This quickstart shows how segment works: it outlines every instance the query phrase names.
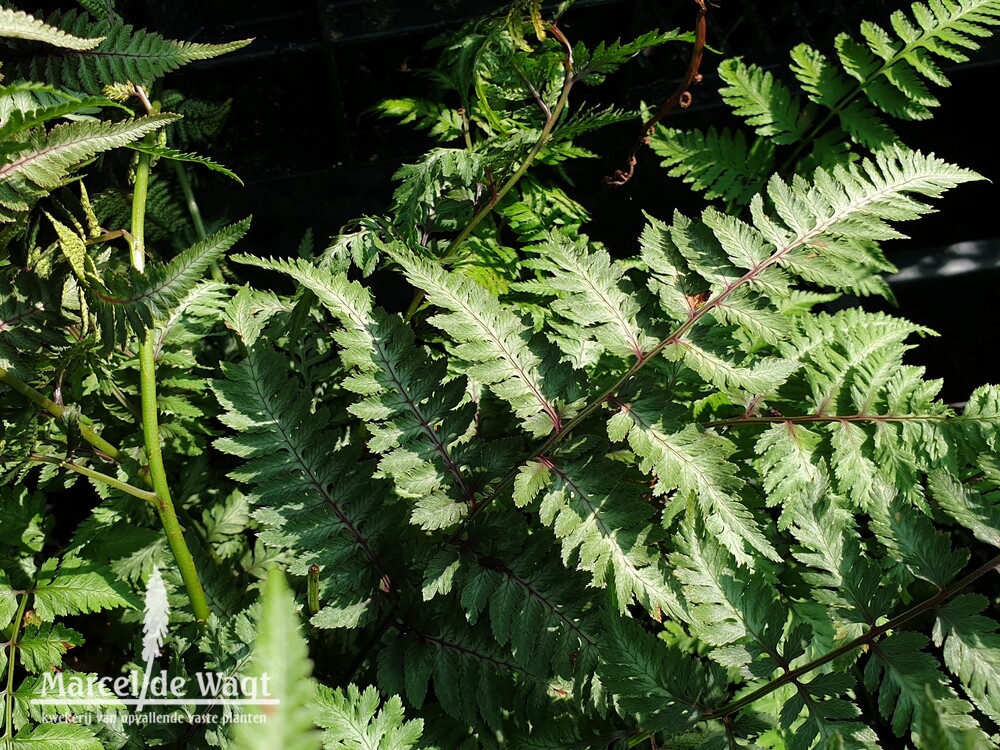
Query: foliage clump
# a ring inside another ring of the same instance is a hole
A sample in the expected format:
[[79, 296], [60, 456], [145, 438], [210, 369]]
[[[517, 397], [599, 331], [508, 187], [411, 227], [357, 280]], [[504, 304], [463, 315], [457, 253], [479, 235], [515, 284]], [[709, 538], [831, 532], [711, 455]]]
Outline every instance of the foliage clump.
[[[692, 56], [685, 82], [670, 100], [686, 104], [705, 54], [703, 33], [657, 32], [589, 47], [568, 38], [554, 15], [535, 0], [520, 0], [440, 41], [434, 97], [386, 100], [380, 113], [427, 131], [439, 144], [400, 170], [390, 211], [357, 219], [317, 254], [306, 241], [294, 259], [231, 251], [249, 231], [250, 219], [205, 223], [197, 209], [195, 177], [236, 177], [194, 148], [219, 133], [229, 104], [189, 100], [160, 81], [178, 66], [243, 47], [176, 42], [130, 26], [109, 2], [42, 18], [0, 9], [0, 31], [13, 53], [0, 88], [0, 694], [2, 748], [174, 746], [237, 748], [758, 748], [995, 748], [1000, 730], [1000, 626], [985, 578], [1000, 566], [1000, 388], [983, 385], [957, 410], [905, 355], [928, 330], [895, 316], [827, 305], [847, 293], [889, 295], [883, 248], [946, 192], [981, 176], [899, 142], [892, 121], [929, 119], [937, 102], [932, 91], [1000, 21], [996, 0], [930, 0], [835, 39], [832, 56], [801, 44], [792, 51], [788, 77], [736, 58], [718, 63], [723, 98], [743, 127], [689, 131], [657, 126], [650, 143], [665, 167], [706, 199], [697, 217], [649, 200], [646, 226], [634, 247], [607, 248], [583, 234], [590, 217], [564, 178], [566, 162], [595, 156], [579, 138], [635, 115], [576, 104], [577, 86], [597, 86], [638, 53], [666, 43]], [[165, 635], [158, 667], [184, 682], [207, 672], [240, 681], [270, 677], [277, 705], [158, 708], [178, 722], [129, 722], [127, 696], [106, 695], [105, 722], [47, 723], [46, 715], [85, 716], [81, 704], [40, 705], [50, 673], [97, 679], [115, 670], [147, 674]], [[372, 275], [398, 273], [415, 294], [404, 315], [379, 306]], [[248, 265], [295, 281], [291, 295], [254, 288], [239, 281]], [[152, 627], [147, 583], [154, 571], [162, 606]], [[101, 634], [94, 614], [113, 610], [116, 624]], [[267, 720], [259, 730], [232, 720], [241, 712]], [[700, 30], [710, 9], [694, 2]]]

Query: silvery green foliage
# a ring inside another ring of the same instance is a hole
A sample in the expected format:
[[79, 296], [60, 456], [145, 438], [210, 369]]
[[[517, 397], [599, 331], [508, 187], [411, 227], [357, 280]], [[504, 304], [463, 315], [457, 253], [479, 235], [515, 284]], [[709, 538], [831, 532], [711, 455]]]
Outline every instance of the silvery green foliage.
[[[159, 131], [167, 140], [141, 152], [202, 167], [172, 117], [116, 117], [95, 83], [119, 83], [136, 49], [151, 58], [136, 74], [156, 77], [175, 63], [224, 50], [129, 33], [111, 4], [87, 2], [99, 20], [68, 13], [37, 22], [0, 12], [0, 29], [78, 44], [101, 28], [109, 62], [56, 70], [61, 51], [26, 64], [46, 82], [0, 88], [0, 133], [11, 179], [0, 196], [3, 246], [18, 262], [0, 268], [0, 388], [0, 562], [2, 747], [163, 746], [349, 748], [771, 748], [991, 748], [1000, 719], [1000, 630], [987, 577], [1000, 563], [1000, 388], [983, 385], [959, 412], [939, 399], [940, 384], [905, 359], [927, 329], [889, 315], [821, 307], [844, 292], [886, 293], [883, 248], [947, 192], [980, 175], [895, 143], [881, 117], [926, 118], [935, 104], [924, 82], [945, 83], [934, 58], [960, 60], [1000, 17], [993, 2], [941, 0], [892, 16], [892, 33], [866, 23], [862, 43], [838, 37], [838, 64], [805, 46], [792, 52], [804, 100], [771, 73], [739, 60], [722, 63], [723, 96], [753, 133], [667, 134], [656, 145], [697, 188], [729, 203], [687, 217], [650, 200], [644, 232], [609, 249], [583, 233], [588, 216], [558, 172], [566, 160], [594, 156], [574, 139], [629, 115], [575, 106], [573, 84], [596, 84], [640, 51], [684, 35], [658, 32], [591, 48], [570, 41], [537, 0], [524, 0], [441, 41], [435, 99], [391, 99], [380, 112], [417, 125], [440, 143], [398, 173], [391, 215], [362, 217], [321, 252], [228, 254], [250, 226], [239, 221], [188, 242], [172, 208], [160, 217], [178, 228], [143, 275], [129, 270], [104, 221], [130, 213], [129, 198], [89, 200], [86, 158]], [[272, 674], [278, 699], [267, 726], [48, 726], [31, 707], [42, 674], [96, 649], [62, 619], [121, 611], [114, 658], [131, 669], [164, 645], [156, 663], [180, 678], [208, 670], [237, 681]], [[213, 614], [194, 624], [153, 503], [122, 492], [112, 482], [142, 484], [146, 462], [136, 412], [135, 343], [153, 334], [164, 452], [173, 492]], [[50, 554], [61, 488], [86, 489], [78, 469], [88, 469], [97, 495], [59, 554]], [[245, 269], [279, 278], [286, 295], [231, 283]], [[377, 294], [388, 273], [420, 294], [411, 306]], [[14, 382], [62, 399], [58, 419], [41, 403]], [[131, 612], [149, 580], [159, 615]], [[94, 431], [119, 446], [111, 453], [90, 449]], [[55, 124], [84, 110], [104, 113], [95, 119]], [[90, 145], [63, 148], [74, 133]]]

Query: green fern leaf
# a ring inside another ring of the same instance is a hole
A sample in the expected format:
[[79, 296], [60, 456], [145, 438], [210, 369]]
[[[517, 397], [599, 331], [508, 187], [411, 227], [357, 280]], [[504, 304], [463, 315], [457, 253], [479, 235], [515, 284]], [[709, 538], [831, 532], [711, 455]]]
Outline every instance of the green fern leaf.
[[141, 142], [135, 142], [128, 145], [130, 149], [156, 157], [168, 159], [175, 161], [198, 164], [210, 170], [224, 175], [242, 185], [242, 180], [233, 172], [227, 168], [206, 157], [191, 153], [184, 153], [172, 148]]
[[223, 229], [179, 254], [165, 265], [152, 267], [144, 274], [133, 273], [127, 278], [117, 278], [109, 281], [109, 294], [100, 296], [103, 301], [114, 306], [123, 306], [137, 329], [152, 325], [154, 321], [165, 321], [171, 317], [185, 298], [202, 279], [210, 264], [223, 256], [225, 252], [243, 237], [249, 229], [250, 217]]
[[759, 138], [748, 144], [744, 132], [712, 127], [706, 132], [671, 129], [657, 129], [650, 141], [653, 151], [663, 158], [661, 164], [671, 176], [680, 178], [695, 191], [704, 193], [707, 200], [719, 199], [739, 205], [746, 205], [754, 195], [762, 191], [768, 175], [774, 171], [774, 148], [770, 141]]
[[684, 35], [678, 30], [665, 32], [655, 31], [648, 32], [627, 43], [622, 43], [619, 39], [607, 46], [602, 40], [592, 51], [588, 51], [581, 45], [577, 45], [573, 52], [576, 69], [575, 74], [581, 80], [592, 85], [602, 82], [604, 78], [637, 54], [647, 49], [672, 41], [684, 40]]
[[363, 399], [347, 408], [367, 423], [372, 433], [369, 448], [383, 457], [379, 464], [380, 472], [392, 478], [401, 494], [418, 500], [410, 520], [425, 529], [447, 528], [459, 522], [475, 500], [476, 488], [472, 476], [481, 470], [476, 454], [487, 447], [484, 443], [470, 444], [467, 438], [473, 426], [475, 404], [460, 405], [466, 390], [463, 378], [447, 382], [446, 363], [432, 361], [423, 351], [414, 348], [412, 331], [397, 317], [373, 308], [370, 292], [341, 274], [334, 275], [303, 262], [268, 261], [240, 255], [236, 260], [290, 275], [311, 292], [347, 329], [334, 336], [344, 349], [341, 357], [354, 374], [345, 381], [344, 387]]
[[528, 462], [522, 469], [515, 484], [515, 503], [524, 507], [541, 493], [540, 518], [562, 541], [562, 553], [564, 565], [575, 559], [576, 566], [592, 575], [594, 586], [612, 588], [622, 612], [634, 596], [648, 612], [679, 612], [678, 595], [653, 545], [657, 538], [650, 507], [637, 496], [634, 484], [620, 465], [594, 456], [583, 455], [578, 458], [564, 458], [556, 465], [549, 459]]
[[16, 211], [24, 211], [45, 191], [50, 191], [60, 186], [74, 168], [97, 153], [124, 146], [176, 120], [174, 115], [157, 115], [114, 123], [106, 122], [76, 122], [56, 126], [46, 134], [42, 129], [35, 130], [29, 139], [12, 150], [4, 153], [0, 162], [0, 205]]
[[986, 599], [978, 595], [967, 594], [956, 597], [938, 609], [934, 632], [934, 643], [939, 647], [943, 646], [944, 663], [959, 678], [964, 690], [975, 705], [995, 722], [1000, 718], [1000, 636], [997, 623], [981, 614], [987, 605]]
[[42, 621], [51, 622], [58, 616], [94, 612], [122, 607], [131, 608], [135, 607], [133, 597], [120, 586], [109, 573], [79, 558], [66, 557], [57, 568], [55, 558], [42, 565], [34, 591], [34, 611]]
[[589, 251], [584, 238], [574, 241], [558, 233], [550, 233], [542, 245], [531, 249], [538, 257], [524, 265], [544, 274], [543, 279], [514, 285], [515, 289], [556, 297], [550, 308], [572, 323], [580, 339], [593, 339], [604, 349], [617, 357], [641, 359], [656, 342], [644, 332], [636, 319], [643, 307], [626, 282], [624, 266], [619, 262], [614, 262], [605, 250]]
[[[251, 515], [264, 526], [259, 538], [276, 550], [288, 550], [293, 560], [288, 569], [295, 575], [306, 575], [313, 564], [319, 565], [324, 573], [320, 594], [329, 611], [317, 613], [320, 623], [359, 625], [376, 615], [382, 600], [374, 597], [382, 583], [392, 581], [376, 539], [400, 522], [395, 513], [379, 505], [357, 502], [373, 493], [370, 464], [359, 462], [357, 446], [342, 446], [325, 430], [326, 414], [310, 414], [310, 400], [301, 396], [304, 386], [291, 379], [290, 363], [259, 340], [240, 364], [224, 366], [226, 378], [213, 385], [225, 413], [221, 418], [237, 434], [215, 440], [216, 448], [246, 460], [231, 476], [252, 486], [249, 500], [257, 506]], [[238, 319], [227, 314], [227, 324], [236, 331]], [[362, 601], [366, 607], [353, 608]]]
[[13, 589], [6, 573], [0, 570], [0, 628], [6, 628], [12, 621], [18, 608], [18, 595]]
[[651, 636], [633, 621], [624, 618], [610, 617], [604, 632], [604, 659], [599, 668], [600, 677], [614, 697], [615, 704], [621, 714], [633, 717], [642, 728], [654, 732], [661, 732], [668, 737], [680, 734], [692, 728], [701, 716], [710, 709], [714, 700], [718, 700], [725, 681], [721, 669], [705, 669]]
[[[788, 750], [809, 750], [813, 748], [839, 748], [843, 750], [880, 750], [879, 738], [871, 728], [859, 722], [850, 720], [860, 716], [860, 711], [856, 705], [840, 697], [856, 686], [852, 676], [838, 673], [819, 674], [807, 682], [797, 682], [797, 692], [782, 706], [781, 717], [782, 725], [789, 729]], [[806, 714], [801, 725], [793, 724], [804, 709]]]
[[93, 49], [103, 41], [105, 37], [91, 38], [82, 38], [74, 36], [47, 24], [23, 12], [5, 8], [0, 8], [0, 37], [15, 38], [44, 43], [55, 46], [79, 51]]
[[23, 633], [18, 644], [18, 650], [22, 664], [26, 670], [37, 675], [62, 667], [63, 655], [72, 648], [82, 645], [84, 641], [81, 634], [58, 623], [42, 623], [36, 626], [29, 626]]
[[627, 439], [632, 449], [641, 460], [643, 472], [651, 472], [658, 478], [654, 492], [661, 495], [677, 488], [680, 494], [671, 502], [683, 502], [689, 498], [695, 498], [709, 532], [721, 540], [741, 565], [752, 566], [757, 562], [752, 550], [776, 562], [780, 557], [753, 514], [745, 504], [744, 483], [739, 477], [736, 466], [728, 460], [736, 448], [727, 439], [700, 430], [692, 425], [683, 427], [662, 414], [663, 410], [652, 398], [648, 397], [625, 405], [608, 423], [608, 435], [615, 441]]
[[56, 724], [41, 724], [32, 728], [24, 727], [11, 739], [9, 747], [13, 750], [102, 750], [105, 746], [89, 727], [65, 723]]
[[49, 219], [59, 239], [59, 245], [77, 278], [83, 280], [86, 273], [84, 262], [87, 254], [85, 239], [77, 233], [54, 218], [46, 211], [46, 215]]
[[891, 720], [893, 729], [897, 736], [902, 736], [911, 725], [915, 745], [922, 750], [936, 750], [943, 746], [929, 743], [926, 738], [927, 730], [949, 738], [945, 746], [964, 747], [970, 734], [982, 749], [997, 747], [982, 730], [970, 714], [971, 706], [959, 698], [940, 673], [936, 659], [923, 651], [929, 640], [920, 634], [903, 631], [872, 645], [872, 657], [865, 669], [865, 683], [869, 690], [879, 689], [879, 708], [884, 717]]
[[[58, 102], [25, 109], [14, 108], [4, 117], [0, 117], [4, 124], [0, 128], [0, 143], [8, 144], [21, 134], [37, 126], [58, 118], [68, 118], [73, 115], [86, 113], [103, 108], [112, 107], [125, 110], [122, 105], [104, 97], [75, 97], [60, 93]], [[0, 88], [0, 98], [15, 97], [20, 91], [18, 86]]]
[[928, 80], [938, 85], [948, 85], [948, 80], [933, 58], [940, 57], [952, 62], [965, 62], [968, 58], [965, 52], [976, 50], [980, 46], [973, 37], [989, 35], [989, 26], [1000, 25], [1000, 5], [994, 0], [933, 0], [927, 5], [919, 2], [911, 5], [916, 25], [900, 10], [894, 13], [890, 21], [897, 38], [874, 23], [866, 22], [862, 25], [863, 44], [842, 33], [836, 40], [838, 54], [845, 70], [861, 84], [860, 89], [878, 107], [892, 116], [910, 120], [928, 119], [932, 116], [931, 109], [939, 104], [923, 81]]
[[537, 339], [532, 340], [531, 328], [487, 291], [471, 282], [423, 260], [394, 252], [394, 259], [402, 265], [413, 286], [426, 291], [429, 302], [450, 312], [433, 316], [429, 321], [457, 342], [454, 352], [470, 379], [491, 386], [497, 396], [511, 404], [526, 430], [534, 436], [543, 436], [560, 428], [564, 419], [573, 415], [579, 399], [577, 386], [571, 371], [556, 359], [551, 349], [544, 351]]
[[826, 484], [827, 471], [826, 464], [819, 449], [822, 437], [804, 426], [787, 422], [773, 425], [760, 436], [754, 449], [760, 457], [758, 464], [768, 505], [789, 508], [809, 495], [809, 490], [819, 484]]
[[347, 686], [346, 690], [321, 688], [317, 703], [317, 723], [324, 728], [324, 749], [329, 750], [410, 750], [415, 747], [421, 736], [423, 728], [423, 720], [406, 721], [401, 700], [398, 696], [394, 696], [384, 703], [376, 689], [370, 686], [362, 692], [352, 683]]
[[856, 142], [871, 149], [882, 148], [898, 140], [890, 127], [884, 123], [877, 111], [866, 98], [859, 98], [856, 86], [827, 56], [807, 45], [801, 43], [791, 51], [792, 62], [791, 69], [810, 100], [835, 113], [843, 130]]
[[977, 491], [964, 485], [942, 469], [928, 474], [928, 487], [932, 495], [945, 513], [964, 527], [972, 531], [976, 538], [994, 547], [1000, 547], [1000, 506], [997, 502], [997, 493], [991, 493], [984, 497]]
[[883, 496], [882, 501], [871, 505], [872, 521], [870, 525], [877, 538], [892, 554], [892, 559], [901, 562], [915, 576], [928, 581], [943, 590], [969, 562], [969, 552], [964, 549], [954, 550], [949, 533], [936, 530], [930, 519], [898, 498], [886, 503], [885, 498], [893, 495], [891, 488], [881, 485], [879, 491]]
[[898, 587], [885, 583], [877, 565], [863, 549], [853, 516], [828, 497], [828, 489], [821, 485], [812, 489], [812, 493], [792, 508], [790, 531], [802, 547], [793, 550], [793, 556], [803, 564], [802, 578], [810, 587], [811, 596], [826, 608], [837, 629], [837, 640], [848, 640], [861, 634], [891, 612], [898, 599]]
[[169, 40], [157, 34], [125, 23], [119, 19], [93, 21], [85, 14], [72, 10], [65, 13], [55, 13], [47, 18], [47, 23], [77, 35], [101, 34], [102, 39], [97, 46], [68, 55], [46, 52], [31, 56], [15, 64], [13, 69], [27, 79], [46, 81], [55, 85], [92, 94], [100, 94], [104, 86], [115, 83], [122, 84], [131, 82], [148, 88], [156, 79], [191, 62], [209, 59], [240, 49], [253, 41], [249, 39], [220, 44], [206, 44]]
[[702, 524], [687, 522], [677, 537], [679, 551], [670, 557], [683, 590], [693, 635], [713, 648], [709, 656], [725, 667], [739, 670], [746, 679], [770, 677], [784, 662], [782, 645], [787, 609], [777, 592], [762, 577], [730, 564], [733, 559]]
[[718, 71], [720, 78], [728, 85], [720, 90], [720, 94], [737, 115], [746, 119], [747, 123], [754, 128], [759, 135], [770, 139], [777, 145], [795, 144], [805, 139], [808, 123], [803, 115], [802, 106], [797, 97], [770, 73], [754, 65], [747, 65], [738, 59], [729, 59], [720, 64]]
[[266, 718], [260, 723], [239, 723], [235, 725], [234, 739], [244, 750], [262, 750], [280, 747], [289, 750], [319, 750], [320, 740], [307, 707], [314, 699], [316, 688], [310, 677], [312, 664], [308, 657], [308, 649], [295, 613], [295, 599], [279, 569], [271, 569], [261, 599], [261, 613], [252, 655], [252, 666], [247, 675], [262, 684], [267, 679], [269, 698], [279, 701], [276, 706], [251, 706], [246, 713]]

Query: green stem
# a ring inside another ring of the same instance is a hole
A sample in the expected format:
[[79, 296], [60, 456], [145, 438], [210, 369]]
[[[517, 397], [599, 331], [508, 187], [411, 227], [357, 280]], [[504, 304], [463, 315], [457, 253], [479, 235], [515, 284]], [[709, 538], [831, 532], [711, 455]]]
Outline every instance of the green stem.
[[[46, 397], [26, 384], [7, 370], [0, 368], [0, 381], [40, 407], [54, 417], [61, 418], [65, 408]], [[118, 449], [102, 438], [81, 418], [78, 424], [82, 438], [113, 460], [117, 460], [119, 455]]]
[[144, 226], [151, 161], [151, 155], [139, 153], [134, 186], [131, 216], [131, 229], [132, 241], [130, 253], [133, 268], [139, 273], [144, 273], [145, 263]]
[[309, 567], [307, 582], [307, 601], [308, 609], [311, 615], [315, 615], [320, 610], [319, 589], [319, 580], [320, 568], [316, 563]]
[[[154, 329], [147, 329], [144, 334], [139, 353], [142, 426], [151, 482], [157, 497], [157, 510], [187, 592], [196, 619], [203, 624], [209, 616], [209, 609], [193, 558], [187, 545], [172, 501], [161, 449], [157, 410]], [[147, 198], [150, 163], [148, 155], [140, 154], [133, 195], [132, 216], [132, 233], [135, 247], [144, 248], [144, 221]], [[155, 110], [141, 87], [135, 86], [135, 93], [150, 114]], [[133, 252], [133, 267], [142, 274], [144, 257]]]
[[184, 538], [171, 498], [161, 451], [157, 412], [154, 345], [152, 331], [147, 331], [140, 352], [140, 373], [143, 435], [149, 464], [150, 476], [157, 499], [157, 509], [196, 618], [200, 622], [207, 621], [209, 611], [204, 591], [200, 582], [195, 564]]
[[32, 455], [29, 460], [39, 462], [54, 464], [87, 477], [140, 499], [159, 505], [159, 499], [156, 493], [143, 490], [110, 476], [73, 462], [46, 456]]
[[25, 612], [30, 593], [24, 591], [18, 609], [12, 624], [13, 628], [8, 650], [8, 667], [6, 688], [4, 694], [4, 744], [8, 747], [13, 734], [13, 720], [14, 682], [15, 666], [18, 660], [17, 654], [15, 653], [22, 627]]

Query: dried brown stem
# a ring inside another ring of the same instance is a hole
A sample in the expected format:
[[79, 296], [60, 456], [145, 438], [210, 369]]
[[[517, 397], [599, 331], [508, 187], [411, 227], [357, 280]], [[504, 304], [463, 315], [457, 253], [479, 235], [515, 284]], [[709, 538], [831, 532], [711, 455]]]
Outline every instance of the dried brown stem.
[[605, 186], [620, 187], [629, 182], [634, 174], [638, 153], [649, 141], [650, 134], [657, 124], [661, 121], [676, 107], [686, 108], [691, 105], [692, 97], [690, 88], [701, 81], [702, 77], [699, 71], [704, 53], [707, 34], [707, 8], [705, 0], [694, 0], [699, 7], [695, 30], [695, 41], [688, 67], [684, 77], [671, 95], [652, 118], [645, 122], [627, 159], [627, 169], [617, 169], [614, 174], [605, 176], [602, 181]]

